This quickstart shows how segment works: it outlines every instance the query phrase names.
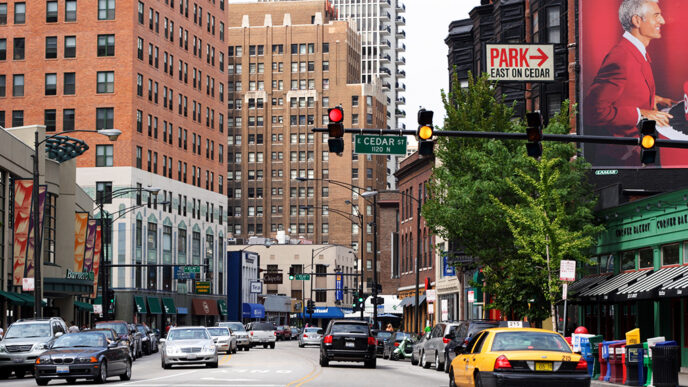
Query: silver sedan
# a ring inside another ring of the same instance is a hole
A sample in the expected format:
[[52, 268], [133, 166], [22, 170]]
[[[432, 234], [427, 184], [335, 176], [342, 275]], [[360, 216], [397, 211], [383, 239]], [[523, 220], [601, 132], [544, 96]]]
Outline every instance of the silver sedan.
[[161, 353], [161, 358], [162, 368], [169, 369], [172, 365], [193, 364], [204, 364], [208, 367], [214, 368], [218, 368], [218, 358], [216, 346], [208, 330], [204, 327], [181, 327], [170, 329], [166, 339], [161, 339], [162, 346]]
[[211, 335], [216, 346], [218, 352], [223, 352], [227, 354], [237, 352], [237, 344], [236, 337], [231, 334], [229, 328], [224, 327], [208, 327], [207, 330]]
[[320, 345], [322, 340], [323, 330], [322, 328], [314, 327], [308, 327], [303, 330], [299, 336], [299, 340], [298, 344], [300, 348], [302, 348], [307, 345]]

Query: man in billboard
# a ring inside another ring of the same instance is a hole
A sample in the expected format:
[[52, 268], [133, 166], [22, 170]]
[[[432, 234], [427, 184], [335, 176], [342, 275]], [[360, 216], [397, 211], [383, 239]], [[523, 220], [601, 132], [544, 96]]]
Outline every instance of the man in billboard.
[[[623, 0], [619, 8], [619, 19], [624, 32], [622, 37], [606, 56], [589, 90], [584, 106], [584, 121], [586, 134], [626, 137], [636, 137], [640, 134], [636, 126], [642, 118], [655, 120], [659, 126], [668, 126], [671, 114], [657, 110], [675, 103], [672, 99], [656, 95], [655, 83], [647, 47], [653, 39], [661, 39], [661, 28], [665, 23], [657, 0]], [[629, 166], [640, 165], [638, 146], [615, 146], [596, 147], [595, 151], [586, 153], [587, 159], [595, 165], [608, 165]]]

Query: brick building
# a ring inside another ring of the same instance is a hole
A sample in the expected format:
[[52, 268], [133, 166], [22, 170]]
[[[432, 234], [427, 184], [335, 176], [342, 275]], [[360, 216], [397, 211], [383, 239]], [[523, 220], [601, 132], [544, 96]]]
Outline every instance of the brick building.
[[[74, 133], [89, 144], [90, 149], [77, 159], [77, 181], [94, 199], [104, 197], [105, 209], [114, 214], [111, 256], [116, 264], [141, 264], [135, 267], [121, 267], [112, 269], [111, 282], [117, 293], [117, 318], [145, 320], [155, 326], [162, 325], [159, 296], [166, 295], [184, 309], [191, 309], [192, 283], [172, 280], [172, 267], [147, 267], [146, 264], [207, 263], [210, 270], [206, 278], [212, 280], [211, 293], [224, 293], [222, 267], [225, 248], [225, 183], [226, 110], [225, 37], [226, 9], [224, 1], [118, 1], [79, 2], [72, 0], [39, 1], [7, 1], [6, 15], [0, 15], [0, 45], [3, 49], [0, 70], [2, 93], [0, 97], [0, 125], [45, 124], [48, 134], [71, 130], [116, 128], [123, 131], [117, 142], [111, 143], [94, 134]], [[149, 294], [150, 313], [133, 316], [134, 289]], [[157, 198], [134, 193], [127, 189], [148, 186], [162, 188]], [[172, 310], [162, 318], [190, 323], [191, 319]]]
[[[386, 104], [380, 84], [360, 84], [360, 36], [347, 22], [333, 20], [335, 10], [325, 0], [317, 1], [230, 4], [227, 41], [228, 48], [228, 128], [229, 148], [228, 185], [229, 232], [234, 239], [255, 236], [276, 237], [278, 232], [285, 232], [292, 237], [323, 244], [334, 243], [348, 246], [352, 244], [362, 253], [361, 265], [365, 271], [372, 270], [372, 230], [345, 218], [354, 211], [345, 201], [352, 201], [361, 211], [366, 223], [371, 221], [372, 208], [358, 193], [370, 189], [385, 188], [385, 157], [354, 154], [351, 135], [345, 135], [345, 151], [341, 156], [328, 154], [327, 134], [313, 133], [311, 128], [327, 126], [327, 108], [341, 105], [344, 110], [344, 127], [349, 128], [386, 128]], [[359, 246], [361, 239], [360, 233], [364, 233], [363, 246]], [[372, 275], [366, 274], [366, 282], [370, 282]]]

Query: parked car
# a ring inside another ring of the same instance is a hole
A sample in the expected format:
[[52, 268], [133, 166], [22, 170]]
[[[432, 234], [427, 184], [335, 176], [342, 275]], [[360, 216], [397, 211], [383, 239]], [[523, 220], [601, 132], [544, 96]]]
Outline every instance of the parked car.
[[331, 320], [326, 329], [320, 347], [320, 366], [327, 367], [330, 361], [360, 361], [364, 362], [366, 368], [376, 368], [376, 339], [372, 334], [367, 322], [355, 320]]
[[587, 362], [578, 353], [573, 353], [572, 349], [562, 336], [556, 332], [533, 328], [491, 328], [478, 333], [466, 347], [456, 347], [458, 354], [451, 364], [449, 372], [449, 386], [507, 386], [516, 385], [589, 387], [591, 382], [587, 369]]
[[135, 327], [137, 331], [140, 335], [142, 351], [144, 355], [150, 355], [152, 352], [152, 342], [150, 337], [145, 327], [141, 324], [136, 324]]
[[392, 332], [381, 330], [372, 330], [373, 335], [376, 339], [376, 356], [382, 356], [383, 353], [385, 340], [389, 339], [391, 337], [392, 333]]
[[298, 340], [301, 330], [296, 327], [292, 327], [290, 328], [291, 332], [291, 339], [294, 340]]
[[263, 344], [263, 348], [268, 348], [268, 346], [273, 349], [275, 348], [275, 343], [277, 339], [277, 333], [274, 324], [267, 322], [252, 322], [247, 324], [246, 329], [249, 333], [249, 339], [251, 347]]
[[404, 352], [402, 356], [406, 357], [410, 357], [413, 350], [413, 344], [415, 341], [415, 335], [411, 333], [399, 332], [393, 332], [391, 336], [386, 340], [384, 342], [383, 352], [382, 356], [384, 360], [385, 359], [398, 360], [399, 356], [394, 354], [394, 350], [398, 348], [404, 340], [404, 339], [409, 338], [410, 343], [404, 347]]
[[212, 337], [215, 344], [218, 352], [223, 352], [226, 354], [233, 353], [237, 353], [237, 348], [236, 337], [232, 336], [230, 332], [229, 328], [223, 327], [208, 327], [207, 329]]
[[208, 330], [204, 327], [174, 327], [169, 330], [165, 339], [161, 339], [162, 346], [161, 351], [161, 360], [162, 368], [169, 369], [174, 365], [191, 364], [204, 364], [208, 367], [213, 368], [218, 368], [218, 359], [216, 347]]
[[276, 329], [277, 337], [276, 335], [277, 340], [287, 340], [285, 341], [291, 340], [291, 328], [288, 326], [277, 326]]
[[298, 340], [298, 344], [301, 349], [307, 345], [320, 345], [323, 336], [324, 330], [318, 327], [307, 327], [309, 328], [304, 328], [303, 332], [299, 335]]
[[142, 351], [143, 343], [143, 334], [137, 330], [136, 326], [133, 324], [128, 324], [128, 328], [130, 331], [133, 340], [135, 344], [135, 349], [134, 353], [136, 358], [139, 358], [143, 356], [143, 349]]
[[124, 343], [112, 328], [98, 328], [94, 329], [87, 330], [87, 332], [99, 332], [105, 336], [108, 344], [115, 343], [122, 347], [126, 349], [132, 361], [134, 360], [132, 355], [129, 349], [129, 346]]
[[21, 319], [11, 324], [0, 342], [0, 355], [7, 355], [5, 356], [0, 356], [0, 379], [7, 379], [13, 371], [17, 378], [23, 378], [26, 372], [33, 372], [34, 368], [34, 364], [39, 355], [46, 350], [53, 341], [58, 337], [64, 334], [68, 329], [62, 318], [56, 317], [44, 319]]
[[50, 380], [59, 379], [66, 379], [68, 383], [73, 384], [78, 378], [91, 379], [98, 383], [105, 383], [109, 376], [119, 376], [121, 380], [126, 381], [131, 379], [132, 361], [127, 348], [116, 343], [109, 343], [103, 333], [95, 331], [84, 331], [60, 336], [52, 344], [50, 349], [39, 356], [35, 361], [35, 381], [40, 386], [47, 385]]
[[153, 353], [157, 353], [159, 350], [159, 335], [145, 324], [143, 324], [146, 330], [148, 335], [151, 339], [152, 351]]
[[96, 322], [95, 328], [110, 328], [114, 330], [120, 338], [123, 343], [129, 347], [132, 358], [134, 361], [137, 357], [137, 345], [131, 332], [126, 322], [121, 320], [115, 320], [111, 321], [104, 321]]
[[222, 327], [226, 327], [230, 329], [231, 334], [236, 337], [237, 347], [246, 351], [250, 350], [250, 342], [248, 334], [244, 326], [241, 322], [219, 322], [218, 326]]
[[445, 322], [436, 324], [430, 334], [430, 338], [425, 343], [420, 358], [420, 365], [424, 368], [429, 368], [432, 363], [437, 371], [444, 371], [445, 349], [446, 345], [449, 343], [454, 335], [453, 331], [460, 325], [460, 322]]
[[444, 353], [445, 353], [444, 369], [448, 374], [451, 363], [455, 357], [455, 348], [459, 346], [465, 348], [473, 337], [477, 334], [486, 329], [498, 327], [500, 322], [496, 320], [468, 320], [461, 322], [458, 328], [453, 329], [450, 333], [451, 341], [446, 345]]
[[421, 356], [423, 352], [423, 348], [425, 344], [430, 337], [430, 332], [426, 332], [428, 333], [423, 334], [413, 346], [413, 351], [411, 357], [411, 365], [419, 365]]

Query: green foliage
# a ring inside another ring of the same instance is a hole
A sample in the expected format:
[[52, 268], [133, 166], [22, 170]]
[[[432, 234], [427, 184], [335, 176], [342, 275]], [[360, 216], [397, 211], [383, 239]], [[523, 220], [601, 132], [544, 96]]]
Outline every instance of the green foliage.
[[[575, 144], [544, 142], [542, 159], [538, 160], [526, 156], [524, 141], [512, 141], [440, 137], [436, 147], [437, 162], [430, 185], [431, 199], [423, 206], [423, 215], [433, 231], [447, 240], [459, 240], [466, 252], [478, 258], [483, 268], [486, 286], [485, 291], [495, 297], [491, 307], [501, 310], [515, 318], [527, 317], [532, 321], [540, 321], [549, 316], [552, 304], [561, 297], [558, 277], [559, 263], [562, 259], [585, 261], [585, 251], [594, 245], [596, 235], [602, 227], [593, 225], [593, 210], [596, 200], [585, 177], [589, 164], [576, 155]], [[483, 76], [469, 82], [468, 88], [460, 89], [458, 80], [449, 95], [443, 95], [446, 112], [445, 129], [525, 133], [524, 123], [512, 119], [513, 109], [497, 100], [492, 84]], [[565, 134], [569, 132], [569, 104], [564, 102], [561, 113], [549, 120], [545, 133]], [[549, 266], [546, 254], [546, 244], [550, 251]]]

